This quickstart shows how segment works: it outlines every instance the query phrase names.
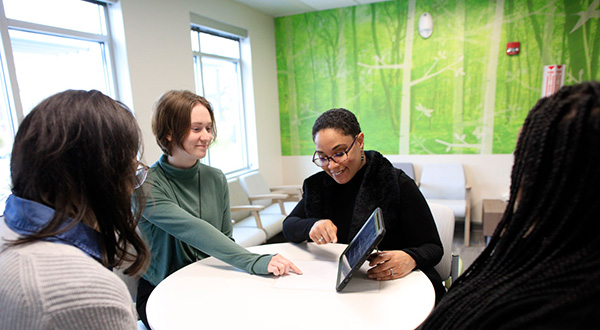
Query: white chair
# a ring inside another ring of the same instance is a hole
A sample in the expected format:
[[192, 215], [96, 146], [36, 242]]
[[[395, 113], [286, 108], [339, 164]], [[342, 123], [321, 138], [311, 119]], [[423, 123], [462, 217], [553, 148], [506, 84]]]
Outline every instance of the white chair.
[[406, 174], [418, 184], [418, 183], [415, 176], [414, 167], [412, 163], [408, 162], [396, 162], [391, 164], [396, 168], [403, 170]]
[[240, 183], [247, 195], [252, 205], [262, 205], [266, 207], [265, 212], [272, 212], [274, 208], [271, 206], [275, 203], [279, 204], [279, 209], [281, 213], [287, 216], [294, 208], [300, 199], [301, 195], [301, 187], [297, 185], [270, 187], [269, 186], [261, 174], [257, 171], [240, 176], [239, 179]]
[[137, 295], [138, 284], [140, 277], [139, 275], [133, 275], [135, 276], [125, 274], [123, 269], [114, 267], [116, 268], [113, 268], [113, 273], [114, 273], [125, 283], [132, 298], [134, 304], [134, 306], [136, 301]]
[[470, 188], [466, 183], [465, 173], [462, 164], [458, 163], [444, 163], [442, 164], [425, 164], [422, 170], [419, 187], [422, 193], [429, 203], [434, 203], [444, 205], [452, 209], [456, 218], [464, 218], [465, 222], [464, 237], [464, 242], [465, 246], [470, 246], [470, 215], [471, 211]]
[[[139, 275], [133, 275], [125, 274], [124, 270], [131, 264], [125, 262], [118, 267], [113, 267], [113, 273], [117, 275], [126, 285], [131, 296], [135, 308], [135, 303], [137, 299], [137, 294], [139, 279], [142, 277]], [[127, 245], [128, 253], [135, 254], [136, 252], [132, 245]], [[144, 237], [140, 230], [137, 226], [136, 230], [140, 237]]]
[[[127, 267], [126, 265], [122, 265], [121, 268], [116, 268], [118, 267], [113, 268], [113, 272], [125, 283], [132, 298], [132, 309], [136, 311], [136, 305], [137, 293], [138, 285], [140, 277], [139, 275], [129, 275], [125, 274], [123, 268]], [[138, 330], [147, 330], [147, 329], [141, 320], [138, 320], [137, 323]], [[130, 247], [130, 251], [133, 252], [134, 250]]]
[[233, 236], [237, 243], [245, 247], [261, 244], [276, 235], [282, 232], [282, 223], [286, 216], [280, 212], [278, 205], [272, 205], [270, 210], [263, 205], [252, 205], [249, 200], [238, 179], [228, 180], [230, 203], [230, 207], [233, 225]]
[[455, 218], [453, 211], [449, 208], [443, 205], [432, 203], [428, 203], [433, 216], [443, 247], [443, 256], [439, 263], [434, 267], [442, 279], [446, 284], [447, 289], [451, 285], [452, 281], [456, 279], [460, 274], [462, 270], [462, 263], [458, 255], [452, 253], [452, 244], [454, 233]]

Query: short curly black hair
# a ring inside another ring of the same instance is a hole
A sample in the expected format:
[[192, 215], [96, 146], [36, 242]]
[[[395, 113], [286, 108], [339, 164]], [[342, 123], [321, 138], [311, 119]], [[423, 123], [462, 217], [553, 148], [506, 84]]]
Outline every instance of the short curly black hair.
[[354, 136], [358, 135], [361, 131], [360, 125], [355, 115], [347, 109], [341, 108], [335, 108], [324, 112], [316, 120], [312, 129], [312, 137], [314, 142], [317, 133], [321, 130], [329, 128], [336, 129], [345, 135]]

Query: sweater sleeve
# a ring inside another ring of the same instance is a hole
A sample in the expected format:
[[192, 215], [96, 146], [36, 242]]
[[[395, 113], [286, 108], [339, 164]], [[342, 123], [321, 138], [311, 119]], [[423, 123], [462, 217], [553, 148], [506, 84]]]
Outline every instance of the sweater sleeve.
[[[165, 184], [159, 180], [152, 182], [152, 193], [148, 200], [144, 214], [144, 219], [175, 238], [189, 245], [206, 254], [214, 257], [233, 266], [254, 274], [268, 274], [267, 267], [272, 255], [259, 255], [250, 252], [233, 241], [225, 234], [206, 221], [190, 214], [176, 203], [176, 196], [169, 196], [170, 190], [165, 188]], [[224, 222], [231, 222], [228, 209], [223, 211]], [[224, 194], [222, 198], [228, 198], [228, 194]], [[232, 230], [225, 227], [226, 232]], [[157, 241], [152, 243], [159, 244]]]
[[319, 220], [318, 218], [307, 218], [305, 210], [305, 201], [307, 200], [306, 189], [303, 189], [303, 196], [296, 206], [283, 222], [283, 234], [285, 238], [294, 243], [299, 243], [310, 239], [309, 236], [310, 231], [315, 222]]
[[233, 226], [231, 214], [230, 207], [229, 191], [226, 178], [224, 175], [221, 177], [222, 191], [223, 191], [222, 198], [222, 204], [224, 205], [222, 213], [222, 225], [221, 232], [231, 239], [233, 234]]

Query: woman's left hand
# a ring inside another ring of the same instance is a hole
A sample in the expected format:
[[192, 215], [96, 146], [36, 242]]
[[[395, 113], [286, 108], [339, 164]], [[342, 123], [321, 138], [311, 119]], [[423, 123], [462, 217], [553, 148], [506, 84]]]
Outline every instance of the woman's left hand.
[[411, 272], [416, 267], [416, 263], [414, 259], [404, 251], [397, 250], [395, 251], [382, 251], [377, 254], [373, 254], [369, 259], [369, 266], [376, 266], [367, 271], [369, 278], [379, 280], [390, 280], [400, 278], [405, 276]]

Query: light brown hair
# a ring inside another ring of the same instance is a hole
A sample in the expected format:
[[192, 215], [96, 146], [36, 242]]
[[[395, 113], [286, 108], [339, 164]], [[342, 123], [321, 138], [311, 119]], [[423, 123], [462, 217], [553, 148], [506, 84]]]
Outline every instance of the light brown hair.
[[212, 123], [212, 134], [213, 138], [211, 142], [215, 140], [217, 135], [216, 123], [212, 107], [208, 101], [203, 97], [186, 90], [172, 90], [163, 94], [154, 105], [154, 110], [152, 120], [152, 131], [159, 146], [166, 155], [170, 155], [174, 145], [183, 148], [183, 142], [189, 133], [191, 126], [191, 114], [192, 108], [198, 104], [205, 106], [209, 112]]

